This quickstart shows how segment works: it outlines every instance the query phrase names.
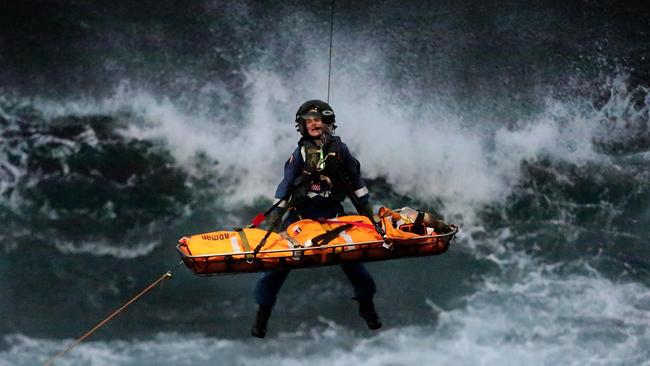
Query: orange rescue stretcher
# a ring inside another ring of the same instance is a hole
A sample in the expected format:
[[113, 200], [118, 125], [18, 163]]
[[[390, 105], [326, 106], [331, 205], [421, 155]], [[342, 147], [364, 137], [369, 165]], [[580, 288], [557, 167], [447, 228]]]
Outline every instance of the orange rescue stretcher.
[[185, 265], [198, 275], [204, 276], [263, 271], [272, 269], [285, 268], [292, 269], [339, 264], [343, 262], [362, 261], [378, 261], [408, 257], [437, 255], [446, 252], [459, 229], [454, 225], [446, 226], [446, 230], [437, 232], [423, 223], [415, 224], [410, 223], [394, 227], [394, 211], [382, 207], [379, 211], [380, 222], [386, 235], [384, 240], [367, 217], [357, 215], [343, 216], [326, 220], [300, 220], [290, 225], [284, 233], [271, 233], [260, 248], [256, 249], [268, 231], [256, 228], [238, 228], [231, 231], [217, 231], [180, 238], [177, 249]]

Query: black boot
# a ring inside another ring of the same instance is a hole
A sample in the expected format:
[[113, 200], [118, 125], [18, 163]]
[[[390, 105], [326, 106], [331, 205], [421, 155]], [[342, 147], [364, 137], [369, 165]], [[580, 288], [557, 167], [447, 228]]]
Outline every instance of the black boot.
[[267, 330], [267, 324], [271, 314], [271, 307], [260, 305], [258, 308], [255, 319], [255, 321], [251, 329], [251, 335], [260, 338], [264, 338], [266, 334]]
[[359, 314], [366, 322], [369, 329], [374, 330], [381, 328], [382, 326], [381, 320], [375, 310], [374, 305], [372, 299], [368, 299], [364, 300], [359, 300]]

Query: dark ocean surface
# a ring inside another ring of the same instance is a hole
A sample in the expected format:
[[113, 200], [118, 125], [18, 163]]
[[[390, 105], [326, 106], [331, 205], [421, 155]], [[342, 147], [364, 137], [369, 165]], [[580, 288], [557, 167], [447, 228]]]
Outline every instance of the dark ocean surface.
[[42, 364], [171, 268], [175, 277], [152, 291], [55, 364], [64, 365], [650, 365], [650, 12], [643, 2], [599, 1], [538, 1], [339, 2], [335, 3], [330, 103], [337, 114], [338, 134], [360, 160], [374, 206], [411, 207], [434, 211], [462, 228], [457, 240], [443, 256], [367, 264], [379, 287], [375, 302], [385, 327], [372, 333], [357, 315], [351, 287], [338, 267], [294, 271], [285, 284], [264, 341], [248, 336], [255, 309], [252, 293], [257, 273], [201, 279], [179, 264], [175, 246], [180, 236], [243, 225], [269, 206], [285, 161], [299, 140], [293, 121], [295, 111], [305, 99], [327, 99], [330, 3], [322, 1], [251, 2], [195, 1], [146, 1], [98, 3], [79, 1], [9, 1], [0, 5], [0, 353], [0, 366]]

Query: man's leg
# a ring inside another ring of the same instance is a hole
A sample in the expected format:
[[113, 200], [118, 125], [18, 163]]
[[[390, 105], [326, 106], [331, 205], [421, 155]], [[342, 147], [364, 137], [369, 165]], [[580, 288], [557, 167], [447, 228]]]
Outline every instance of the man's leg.
[[272, 308], [275, 304], [277, 299], [277, 295], [290, 271], [287, 269], [277, 269], [264, 272], [257, 282], [255, 287], [254, 294], [255, 299], [258, 305]]
[[362, 264], [357, 262], [340, 264], [343, 270], [354, 288], [355, 298], [359, 303], [359, 314], [366, 322], [368, 327], [373, 330], [381, 328], [382, 324], [380, 319], [375, 310], [373, 300], [372, 300], [376, 291], [376, 286], [372, 277]]
[[267, 325], [271, 312], [271, 310], [275, 304], [277, 299], [277, 295], [290, 271], [285, 269], [265, 271], [257, 282], [255, 287], [254, 294], [255, 299], [258, 305], [258, 309], [254, 323], [251, 329], [251, 334], [256, 337], [264, 338], [267, 330]]

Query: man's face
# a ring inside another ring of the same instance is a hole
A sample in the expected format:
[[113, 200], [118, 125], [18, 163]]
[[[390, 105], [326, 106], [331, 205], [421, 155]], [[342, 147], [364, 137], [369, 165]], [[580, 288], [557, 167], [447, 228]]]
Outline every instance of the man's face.
[[323, 132], [324, 126], [321, 117], [307, 117], [305, 120], [307, 131], [310, 137], [317, 138], [321, 136]]

